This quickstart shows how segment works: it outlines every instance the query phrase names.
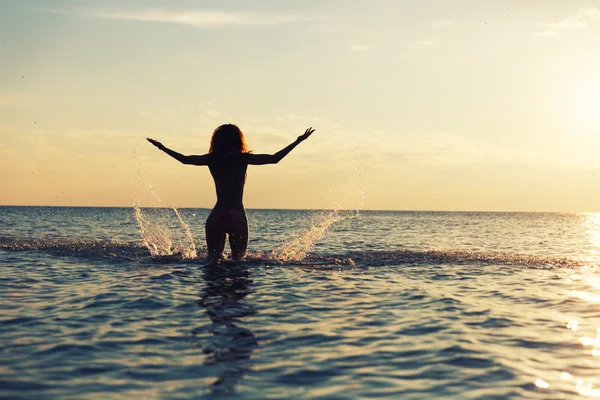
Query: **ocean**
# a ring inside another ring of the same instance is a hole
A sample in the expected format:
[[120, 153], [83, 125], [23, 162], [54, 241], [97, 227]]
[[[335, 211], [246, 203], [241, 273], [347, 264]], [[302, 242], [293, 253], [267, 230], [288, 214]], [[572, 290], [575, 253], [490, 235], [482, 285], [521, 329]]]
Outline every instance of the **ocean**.
[[244, 263], [207, 266], [205, 260], [204, 223], [210, 209], [73, 208], [67, 207], [0, 207], [0, 398], [153, 399], [244, 398], [355, 399], [378, 398], [425, 399], [571, 399], [600, 396], [600, 214], [248, 210], [250, 229], [249, 257]]

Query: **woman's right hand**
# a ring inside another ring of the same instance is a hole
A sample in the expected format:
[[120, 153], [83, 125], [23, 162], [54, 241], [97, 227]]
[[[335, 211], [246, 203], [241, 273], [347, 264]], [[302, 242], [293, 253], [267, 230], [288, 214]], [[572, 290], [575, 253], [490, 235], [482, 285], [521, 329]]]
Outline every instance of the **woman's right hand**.
[[149, 138], [147, 138], [148, 141], [159, 149], [161, 150], [164, 149], [164, 145], [161, 143], [153, 139]]
[[304, 134], [299, 136], [298, 139], [298, 141], [302, 141], [308, 138], [315, 130], [311, 127], [307, 129], [306, 130]]

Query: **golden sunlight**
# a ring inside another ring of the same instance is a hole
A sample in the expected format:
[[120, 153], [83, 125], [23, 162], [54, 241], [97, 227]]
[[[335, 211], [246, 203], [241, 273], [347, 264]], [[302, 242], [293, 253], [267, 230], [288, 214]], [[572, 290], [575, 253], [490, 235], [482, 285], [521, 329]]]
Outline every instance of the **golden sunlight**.
[[[585, 233], [587, 236], [588, 245], [586, 247], [585, 254], [582, 254], [582, 258], [591, 261], [598, 261], [600, 258], [600, 213], [586, 213], [584, 218], [581, 224], [585, 229]], [[600, 288], [600, 283], [596, 286]]]
[[585, 74], [573, 87], [565, 101], [567, 102], [567, 117], [570, 128], [575, 129], [574, 134], [587, 136], [591, 139], [600, 139], [600, 77], [596, 74]]

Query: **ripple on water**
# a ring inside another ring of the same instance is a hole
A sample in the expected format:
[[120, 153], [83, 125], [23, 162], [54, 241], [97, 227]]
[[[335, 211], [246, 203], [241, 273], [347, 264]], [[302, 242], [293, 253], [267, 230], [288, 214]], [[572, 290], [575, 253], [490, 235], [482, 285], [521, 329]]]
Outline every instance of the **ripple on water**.
[[[9, 292], [2, 324], [0, 360], [5, 369], [8, 396], [24, 394], [28, 387], [35, 397], [90, 397], [101, 394], [107, 397], [192, 397], [351, 398], [382, 397], [413, 398], [576, 398], [577, 378], [592, 383], [598, 369], [589, 347], [581, 346], [581, 335], [594, 337], [597, 322], [588, 302], [581, 298], [564, 299], [569, 290], [584, 290], [583, 283], [566, 283], [567, 271], [513, 269], [469, 265], [357, 267], [340, 270], [263, 265], [215, 270], [177, 261], [167, 264], [129, 267], [99, 264], [84, 283], [68, 280], [55, 264], [52, 274], [60, 285], [38, 278], [27, 284], [26, 302]], [[578, 332], [565, 328], [571, 318], [580, 321]], [[549, 390], [534, 385], [538, 377], [550, 383]], [[68, 273], [77, 273], [89, 266], [72, 264]], [[561, 381], [561, 371], [569, 371], [574, 377], [572, 381]], [[530, 273], [526, 291], [516, 290]], [[36, 379], [41, 384], [27, 386]]]

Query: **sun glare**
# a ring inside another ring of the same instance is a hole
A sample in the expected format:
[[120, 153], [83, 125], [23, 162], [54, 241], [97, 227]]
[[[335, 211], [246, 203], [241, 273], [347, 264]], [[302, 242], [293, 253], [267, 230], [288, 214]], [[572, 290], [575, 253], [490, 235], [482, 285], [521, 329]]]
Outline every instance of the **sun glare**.
[[[583, 227], [585, 228], [586, 234], [588, 238], [587, 254], [583, 255], [586, 259], [595, 261], [600, 259], [600, 213], [589, 213], [586, 217], [582, 222]], [[597, 287], [600, 288], [600, 281], [599, 279]]]
[[596, 75], [592, 75], [580, 80], [578, 84], [574, 86], [566, 101], [568, 105], [568, 117], [571, 128], [577, 131], [572, 133], [583, 134], [600, 140], [600, 76]]

